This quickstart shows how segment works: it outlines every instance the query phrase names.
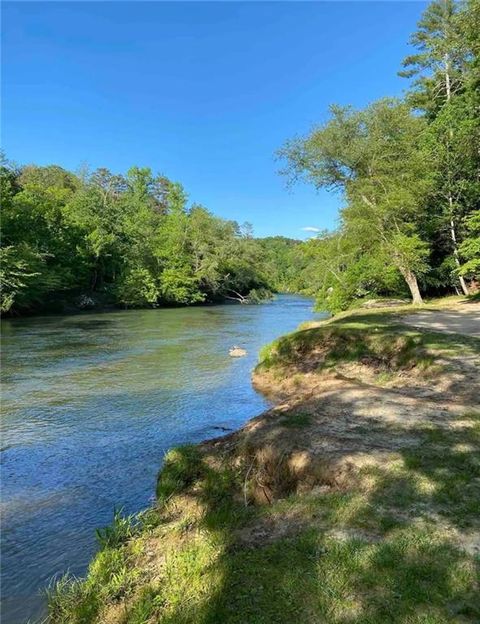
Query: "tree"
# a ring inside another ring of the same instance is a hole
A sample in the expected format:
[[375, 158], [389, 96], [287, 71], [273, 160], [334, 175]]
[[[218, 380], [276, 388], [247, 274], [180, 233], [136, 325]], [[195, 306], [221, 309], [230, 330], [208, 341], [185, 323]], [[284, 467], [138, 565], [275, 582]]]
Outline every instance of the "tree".
[[155, 306], [160, 304], [183, 305], [224, 299], [232, 289], [245, 298], [255, 288], [257, 299], [264, 294], [263, 287], [268, 286], [263, 271], [263, 250], [247, 230], [243, 230], [234, 222], [217, 218], [200, 205], [188, 206], [188, 198], [182, 186], [160, 175], [154, 176], [149, 168], [131, 167], [124, 176], [115, 174], [103, 168], [77, 176], [57, 166], [39, 167], [31, 165], [20, 169], [3, 160], [0, 172], [3, 207], [1, 266], [3, 281], [2, 310], [12, 312], [41, 309], [46, 303], [71, 302], [86, 294], [91, 299], [133, 307]]
[[350, 108], [331, 107], [331, 118], [324, 126], [313, 130], [307, 137], [289, 142], [280, 153], [287, 161], [286, 173], [295, 179], [303, 175], [316, 186], [342, 191], [348, 205], [341, 212], [342, 228], [359, 249], [375, 247], [402, 274], [415, 303], [422, 303], [417, 277], [427, 270], [427, 244], [419, 237], [418, 224], [422, 220], [425, 198], [430, 188], [431, 178], [428, 164], [420, 147], [425, 125], [423, 120], [411, 114], [407, 105], [394, 100], [380, 100], [364, 110], [356, 111]]
[[[418, 49], [418, 53], [406, 58], [403, 63], [405, 70], [399, 73], [406, 78], [416, 77], [407, 98], [414, 107], [424, 111], [430, 122], [431, 152], [436, 161], [436, 197], [440, 200], [451, 241], [451, 250], [456, 268], [456, 276], [465, 295], [469, 292], [465, 279], [459, 270], [461, 263], [459, 251], [459, 226], [469, 208], [465, 198], [468, 186], [478, 179], [478, 167], [480, 131], [478, 99], [478, 91], [472, 83], [473, 70], [478, 67], [478, 22], [475, 30], [473, 16], [479, 14], [478, 0], [474, 0], [462, 6], [452, 0], [435, 0], [427, 8], [418, 24], [418, 28], [411, 38], [411, 43]], [[471, 167], [477, 160], [476, 173]]]
[[410, 37], [410, 43], [418, 49], [418, 53], [405, 58], [403, 62], [404, 70], [398, 73], [403, 77], [409, 78], [416, 77], [413, 88], [409, 95], [410, 102], [414, 107], [425, 111], [430, 118], [434, 117], [445, 102], [449, 102], [454, 94], [458, 93], [464, 88], [465, 67], [467, 62], [468, 50], [460, 29], [459, 6], [454, 0], [435, 0], [427, 8], [419, 22], [417, 31]]
[[77, 231], [69, 227], [64, 212], [65, 206], [78, 189], [78, 180], [74, 175], [57, 166], [39, 167], [31, 165], [22, 169], [3, 171], [2, 175], [7, 193], [3, 196], [2, 227], [2, 246], [11, 250], [5, 254], [4, 262], [18, 258], [25, 267], [26, 273], [35, 273], [35, 279], [25, 282], [26, 286], [19, 291], [12, 302], [12, 307], [16, 304], [28, 309], [36, 306], [51, 294], [64, 292], [71, 289], [82, 274], [82, 269], [75, 252], [79, 239]]
[[460, 267], [459, 271], [461, 275], [475, 279], [480, 275], [480, 209], [465, 217], [465, 224], [467, 233], [463, 242], [459, 250], [466, 260], [464, 264]]
[[40, 254], [34, 252], [26, 245], [10, 246], [0, 248], [0, 312], [8, 312], [16, 301], [20, 300], [24, 297], [27, 290], [32, 286], [34, 282], [41, 274], [40, 268], [44, 260]]

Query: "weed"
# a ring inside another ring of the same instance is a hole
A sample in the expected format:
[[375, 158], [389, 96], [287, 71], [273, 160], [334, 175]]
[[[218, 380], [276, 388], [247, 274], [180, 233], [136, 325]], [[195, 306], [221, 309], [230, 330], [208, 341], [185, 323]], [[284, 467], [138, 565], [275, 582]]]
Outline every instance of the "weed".
[[97, 540], [101, 548], [115, 547], [124, 543], [133, 536], [138, 528], [138, 520], [134, 515], [124, 516], [122, 508], [115, 508], [112, 524], [103, 528], [96, 529], [96, 534]]
[[97, 614], [100, 607], [100, 598], [92, 585], [87, 583], [68, 574], [67, 574], [58, 579], [54, 579], [46, 590], [46, 594], [49, 616], [49, 620], [57, 624], [82, 624], [85, 622], [93, 622]]

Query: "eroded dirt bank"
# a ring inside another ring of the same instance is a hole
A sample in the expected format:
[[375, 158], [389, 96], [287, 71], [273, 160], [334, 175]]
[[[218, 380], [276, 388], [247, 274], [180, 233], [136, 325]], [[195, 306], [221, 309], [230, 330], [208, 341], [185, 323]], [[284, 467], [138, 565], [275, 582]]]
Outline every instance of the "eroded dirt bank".
[[[277, 403], [275, 407], [251, 421], [239, 432], [205, 444], [204, 448], [217, 452], [237, 454], [250, 467], [250, 482], [258, 471], [258, 487], [253, 488], [255, 501], [271, 502], [272, 498], [296, 491], [304, 491], [314, 486], [348, 486], [363, 466], [395, 461], [401, 451], [418, 445], [418, 432], [427, 429], [448, 430], [459, 426], [459, 417], [480, 408], [480, 356], [477, 343], [463, 336], [452, 338], [439, 334], [414, 332], [392, 324], [390, 315], [371, 315], [371, 319], [359, 315], [338, 325], [322, 325], [279, 339], [253, 374], [253, 385]], [[370, 323], [380, 316], [387, 325], [379, 328]]]

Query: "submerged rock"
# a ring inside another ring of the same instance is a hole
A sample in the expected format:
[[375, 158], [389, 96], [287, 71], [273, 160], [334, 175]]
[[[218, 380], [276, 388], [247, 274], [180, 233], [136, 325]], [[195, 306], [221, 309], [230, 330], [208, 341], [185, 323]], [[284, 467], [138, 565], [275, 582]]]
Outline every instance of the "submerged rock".
[[242, 357], [247, 355], [247, 351], [246, 350], [242, 348], [237, 346], [234, 346], [229, 349], [229, 355], [232, 357]]

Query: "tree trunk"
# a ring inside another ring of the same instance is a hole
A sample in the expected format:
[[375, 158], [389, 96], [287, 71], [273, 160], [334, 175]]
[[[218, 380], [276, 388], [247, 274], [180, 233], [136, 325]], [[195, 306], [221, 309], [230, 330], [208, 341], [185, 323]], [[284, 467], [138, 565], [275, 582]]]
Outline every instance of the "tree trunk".
[[95, 266], [91, 277], [91, 290], [94, 291], [96, 286], [98, 274], [97, 271], [97, 266]]
[[[453, 200], [450, 194], [449, 196], [450, 216], [450, 229], [451, 237], [453, 245], [453, 253], [455, 262], [458, 268], [459, 268], [461, 264], [457, 247], [457, 241], [456, 237], [455, 226], [453, 218]], [[469, 290], [464, 278], [460, 274], [459, 280], [463, 294], [465, 295], [469, 295]]]
[[420, 292], [417, 279], [415, 275], [412, 271], [408, 270], [402, 270], [401, 268], [401, 272], [408, 286], [412, 296], [412, 304], [423, 304], [423, 300]]
[[451, 96], [451, 91], [450, 68], [450, 58], [448, 53], [444, 55], [445, 78], [446, 96], [447, 102], [450, 102]]
[[[450, 232], [453, 245], [454, 260], [458, 268], [461, 265], [458, 252], [454, 220], [453, 217], [453, 199], [450, 186], [448, 193], [448, 199], [450, 215]], [[445, 77], [446, 97], [447, 103], [450, 103], [451, 97], [450, 63], [450, 58], [448, 54], [445, 54], [444, 60], [445, 70]], [[459, 280], [462, 291], [464, 295], [469, 295], [469, 290], [463, 277], [464, 276], [459, 276]], [[450, 126], [449, 131], [450, 140], [453, 140], [453, 130]], [[450, 178], [450, 171], [448, 173], [449, 187], [451, 183]]]

